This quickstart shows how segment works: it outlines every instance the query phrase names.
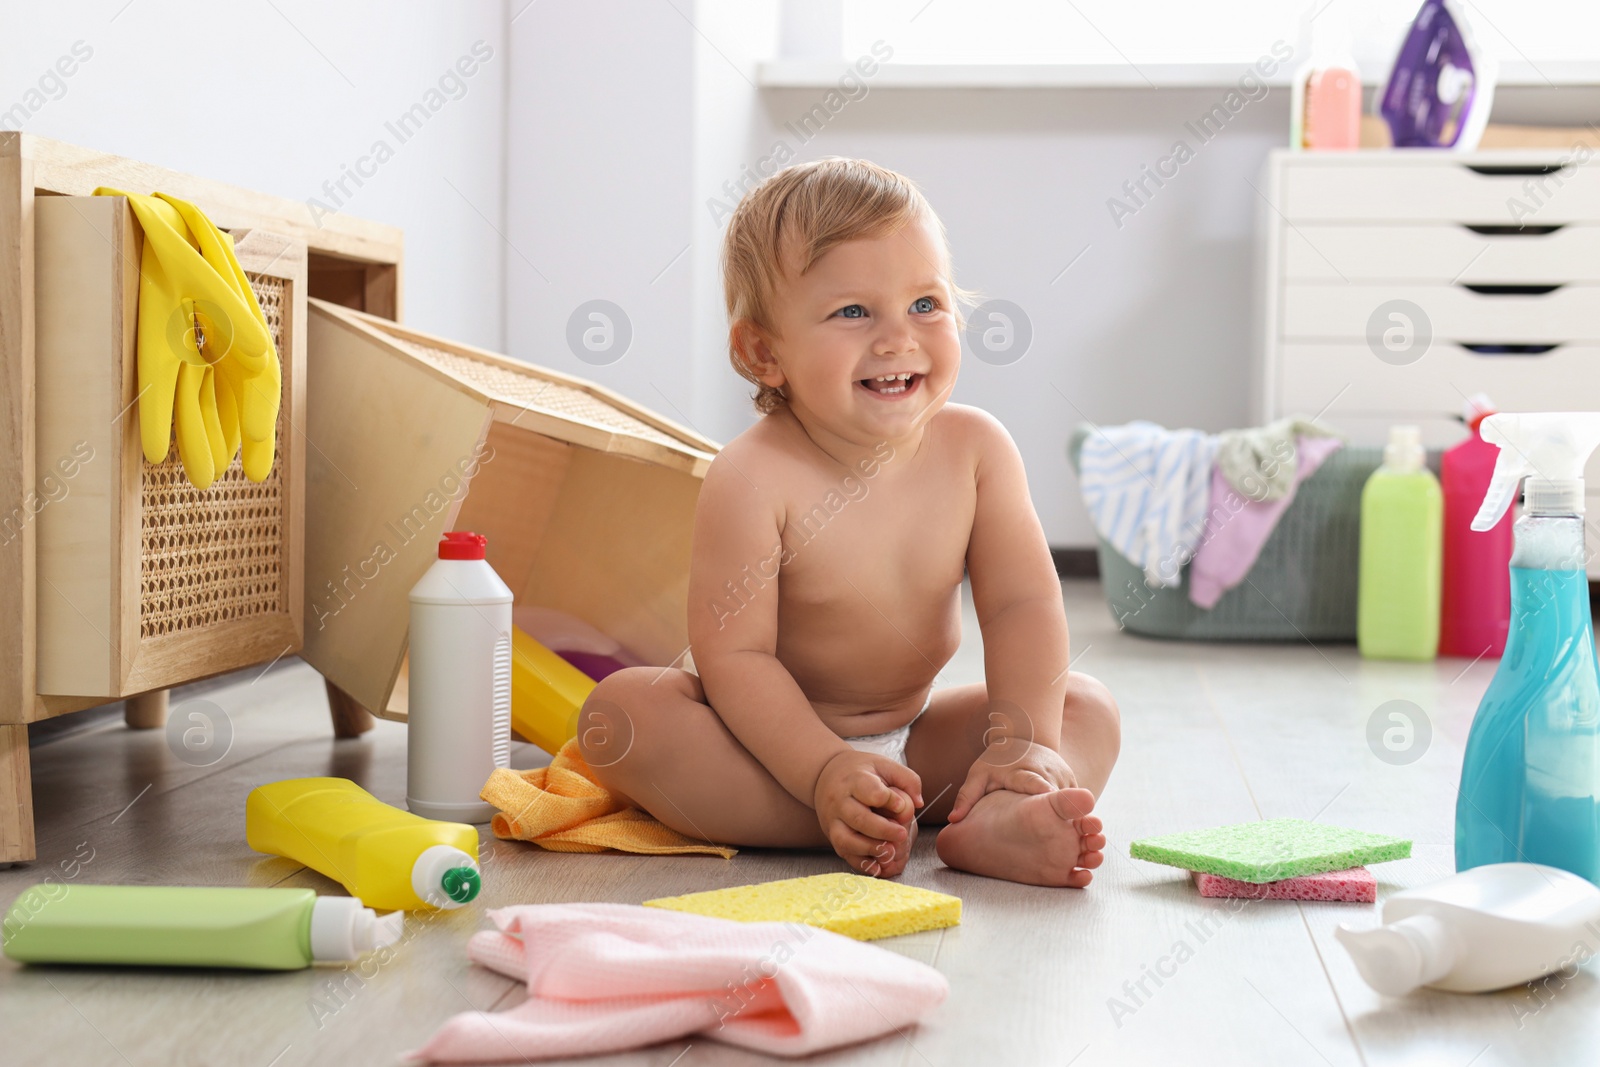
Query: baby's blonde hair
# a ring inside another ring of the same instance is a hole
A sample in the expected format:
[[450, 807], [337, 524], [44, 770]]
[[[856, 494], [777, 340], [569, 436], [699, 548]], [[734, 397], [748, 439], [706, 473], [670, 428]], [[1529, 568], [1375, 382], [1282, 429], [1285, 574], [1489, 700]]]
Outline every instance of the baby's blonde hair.
[[[788, 167], [773, 174], [744, 197], [731, 217], [724, 240], [722, 261], [729, 330], [730, 359], [735, 370], [758, 388], [752, 398], [757, 409], [768, 415], [787, 400], [779, 389], [762, 383], [741, 357], [735, 336], [741, 322], [750, 322], [773, 336], [772, 302], [787, 265], [802, 274], [832, 247], [851, 240], [889, 236], [920, 217], [931, 220], [945, 244], [943, 226], [915, 184], [905, 176], [864, 160], [833, 157]], [[964, 294], [951, 283], [952, 292], [958, 300]], [[945, 245], [945, 268], [948, 275], [949, 251]]]

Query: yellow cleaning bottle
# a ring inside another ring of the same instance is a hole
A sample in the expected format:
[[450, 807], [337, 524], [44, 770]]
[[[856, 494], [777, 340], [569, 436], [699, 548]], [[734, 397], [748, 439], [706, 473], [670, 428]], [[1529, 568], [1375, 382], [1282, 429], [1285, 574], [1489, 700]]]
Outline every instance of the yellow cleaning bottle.
[[257, 787], [247, 797], [246, 824], [247, 842], [252, 849], [296, 860], [336, 881], [367, 906], [380, 910], [460, 907], [478, 896], [482, 877], [477, 863], [478, 833], [471, 825], [428, 820], [384, 803], [353, 782], [341, 778], [315, 777], [285, 780]]
[[512, 646], [511, 725], [519, 735], [553, 755], [577, 734], [578, 715], [596, 682], [520, 629], [513, 627]]

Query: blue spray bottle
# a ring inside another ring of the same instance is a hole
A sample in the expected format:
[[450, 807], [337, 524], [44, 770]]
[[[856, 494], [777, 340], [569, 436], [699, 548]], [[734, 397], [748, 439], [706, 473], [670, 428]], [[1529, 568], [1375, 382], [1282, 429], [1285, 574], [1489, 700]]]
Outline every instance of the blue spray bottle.
[[1511, 568], [1511, 619], [1505, 653], [1473, 720], [1464, 757], [1456, 814], [1456, 859], [1458, 871], [1495, 862], [1525, 861], [1563, 868], [1600, 885], [1600, 666], [1597, 662], [1585, 568], [1583, 471], [1589, 456], [1600, 443], [1600, 413], [1498, 414], [1486, 418], [1479, 429], [1484, 440], [1501, 447], [1491, 484], [1472, 529], [1491, 530], [1510, 505], [1523, 478], [1527, 478], [1524, 514], [1515, 524]]

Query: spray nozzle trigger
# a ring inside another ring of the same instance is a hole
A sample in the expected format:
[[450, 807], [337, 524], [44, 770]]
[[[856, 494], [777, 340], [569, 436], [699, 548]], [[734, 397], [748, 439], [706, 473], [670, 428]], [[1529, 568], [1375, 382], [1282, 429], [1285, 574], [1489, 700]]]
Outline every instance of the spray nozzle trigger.
[[1474, 531], [1487, 531], [1495, 526], [1513, 502], [1524, 476], [1530, 479], [1530, 510], [1534, 510], [1531, 489], [1537, 485], [1543, 498], [1551, 500], [1552, 514], [1581, 513], [1583, 501], [1583, 472], [1590, 455], [1600, 444], [1600, 413], [1568, 412], [1564, 413], [1498, 413], [1486, 417], [1478, 428], [1483, 440], [1500, 448], [1489, 490], [1471, 525]]

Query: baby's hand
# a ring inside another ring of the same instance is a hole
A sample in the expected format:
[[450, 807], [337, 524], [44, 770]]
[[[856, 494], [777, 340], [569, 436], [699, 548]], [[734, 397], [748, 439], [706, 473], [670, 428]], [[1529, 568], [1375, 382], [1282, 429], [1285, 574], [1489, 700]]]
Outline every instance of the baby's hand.
[[876, 874], [898, 849], [909, 843], [909, 826], [922, 802], [920, 778], [908, 768], [890, 759], [851, 749], [836, 756], [827, 763], [818, 778], [813, 803], [821, 828], [837, 854], [855, 870]]
[[1075, 774], [1058, 752], [1046, 746], [1010, 738], [993, 744], [974, 762], [952, 805], [947, 821], [951, 823], [960, 821], [978, 800], [990, 792], [1002, 790], [1025, 794], [1037, 794], [1077, 786]]

